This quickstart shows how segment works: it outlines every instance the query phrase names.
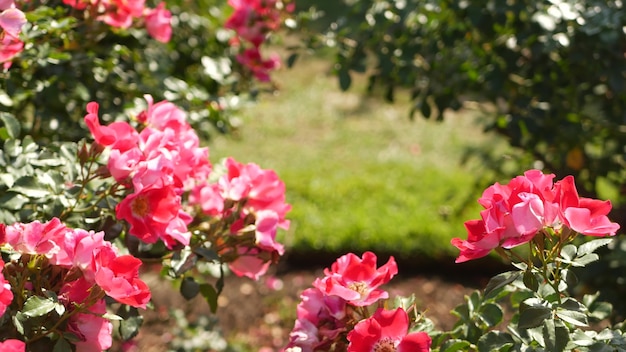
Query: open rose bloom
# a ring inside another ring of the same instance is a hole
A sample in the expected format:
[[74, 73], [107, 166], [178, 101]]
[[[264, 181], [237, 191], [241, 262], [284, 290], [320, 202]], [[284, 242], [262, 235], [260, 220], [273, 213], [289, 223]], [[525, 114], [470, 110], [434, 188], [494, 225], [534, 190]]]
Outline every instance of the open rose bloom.
[[611, 208], [611, 202], [580, 197], [576, 189], [573, 177], [568, 176], [554, 184], [554, 174], [544, 174], [538, 170], [530, 170], [510, 181], [507, 185], [495, 184], [486, 189], [478, 202], [485, 208], [481, 213], [481, 219], [468, 221], [464, 224], [468, 233], [467, 241], [456, 237], [450, 242], [461, 251], [456, 262], [462, 262], [483, 257], [496, 248], [510, 249], [529, 242], [537, 236], [549, 236], [551, 232], [558, 235], [572, 232], [592, 236], [614, 236], [619, 228], [618, 224], [610, 221], [607, 216]]
[[367, 315], [368, 307], [383, 306], [390, 295], [379, 287], [389, 282], [398, 272], [395, 260], [392, 256], [385, 265], [377, 267], [377, 256], [371, 252], [365, 252], [361, 258], [352, 253], [340, 257], [330, 268], [324, 271], [325, 277], [316, 279], [312, 287], [301, 293], [301, 301], [297, 308], [297, 319], [290, 336], [290, 340], [284, 351], [295, 351], [308, 352], [337, 350], [376, 352], [381, 351], [430, 351], [431, 338], [425, 332], [408, 333], [411, 322], [405, 310], [399, 308], [393, 311], [373, 308], [376, 312], [371, 316]]
[[[112, 344], [112, 323], [103, 316], [106, 312], [105, 303], [105, 295], [118, 302], [139, 308], [146, 308], [151, 296], [148, 286], [139, 278], [140, 261], [130, 255], [119, 254], [118, 250], [110, 242], [104, 241], [104, 233], [68, 228], [59, 219], [55, 218], [48, 222], [17, 223], [0, 227], [0, 246], [3, 252], [8, 253], [11, 260], [0, 265], [0, 315], [5, 314], [13, 318], [7, 321], [21, 321], [25, 316], [17, 314], [24, 310], [29, 302], [37, 299], [46, 301], [51, 295], [58, 298], [54, 310], [40, 311], [34, 317], [45, 317], [43, 323], [46, 329], [53, 329], [59, 333], [69, 333], [76, 337], [73, 342], [76, 351], [97, 351], [109, 349]], [[10, 277], [17, 286], [13, 286], [5, 279]], [[30, 336], [24, 335], [27, 339], [37, 339], [38, 335]], [[8, 348], [11, 344], [8, 339], [3, 347]], [[27, 284], [19, 280], [29, 279]]]

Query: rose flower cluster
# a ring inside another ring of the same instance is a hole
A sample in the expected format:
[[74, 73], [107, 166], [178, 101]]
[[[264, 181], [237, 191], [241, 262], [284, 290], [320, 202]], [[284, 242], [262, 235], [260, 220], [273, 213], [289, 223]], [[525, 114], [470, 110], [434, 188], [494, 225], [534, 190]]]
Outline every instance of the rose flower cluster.
[[[365, 252], [361, 258], [351, 253], [338, 258], [331, 268], [324, 271], [325, 277], [316, 279], [312, 287], [302, 292], [300, 302], [297, 307], [297, 319], [290, 335], [290, 341], [284, 351], [288, 352], [343, 351], [353, 352], [372, 351], [426, 352], [430, 350], [431, 338], [424, 332], [409, 332], [411, 324], [408, 313], [401, 307], [390, 309], [385, 308], [382, 300], [389, 298], [389, 293], [379, 288], [399, 272], [393, 257], [385, 264], [377, 269], [377, 256], [371, 252]], [[370, 315], [367, 307], [377, 304], [375, 311]]]
[[[289, 223], [285, 217], [291, 206], [285, 202], [285, 186], [273, 170], [265, 170], [252, 163], [244, 165], [230, 158], [225, 161], [225, 173], [217, 176], [208, 158], [208, 148], [200, 147], [198, 136], [187, 122], [185, 113], [167, 100], [156, 103], [147, 95], [148, 108], [137, 116], [138, 128], [131, 126], [128, 122], [118, 121], [105, 126], [99, 123], [97, 103], [89, 103], [85, 121], [98, 144], [109, 148], [107, 167], [113, 178], [127, 190], [127, 194], [116, 207], [116, 217], [125, 220], [130, 226], [129, 233], [145, 243], [155, 243], [161, 239], [169, 249], [179, 246], [207, 246], [219, 255], [221, 262], [227, 263], [232, 271], [238, 275], [258, 279], [284, 252], [283, 246], [275, 240], [278, 228], [288, 229]], [[195, 220], [198, 227], [193, 235], [188, 226]]]
[[461, 251], [456, 263], [487, 256], [491, 250], [498, 248], [510, 249], [529, 242], [540, 233], [551, 231], [565, 236], [579, 234], [594, 236], [613, 236], [619, 228], [618, 224], [610, 221], [607, 216], [611, 209], [611, 201], [603, 201], [579, 196], [572, 176], [568, 176], [555, 183], [553, 174], [544, 174], [538, 170], [528, 170], [521, 176], [517, 176], [506, 185], [496, 183], [485, 190], [478, 202], [485, 208], [481, 213], [481, 219], [468, 221], [464, 224], [468, 232], [467, 241], [456, 237], [450, 242]]
[[95, 15], [96, 19], [116, 28], [127, 29], [131, 27], [136, 20], [144, 24], [150, 36], [159, 41], [165, 43], [169, 42], [172, 34], [171, 21], [171, 15], [170, 11], [166, 9], [164, 2], [159, 3], [156, 8], [146, 8], [144, 0], [135, 1], [113, 0], [63, 0], [63, 3], [72, 7], [78, 10], [84, 10], [91, 15]]
[[[9, 316], [2, 328], [2, 338], [6, 339], [4, 347], [9, 348], [8, 342], [25, 337], [30, 345], [47, 337], [70, 336], [76, 351], [97, 351], [109, 349], [112, 344], [112, 324], [104, 315], [106, 311], [104, 296], [108, 296], [120, 303], [139, 308], [145, 308], [151, 297], [150, 291], [145, 283], [137, 276], [141, 261], [131, 255], [123, 255], [109, 242], [104, 240], [104, 233], [68, 228], [59, 219], [55, 218], [48, 222], [16, 223], [10, 226], [0, 225], [0, 243], [3, 253], [8, 253], [9, 261], [0, 263], [0, 314]], [[15, 340], [13, 344], [24, 351], [24, 344]]]
[[25, 44], [18, 38], [23, 26], [27, 21], [25, 14], [20, 10], [16, 8], [14, 0], [1, 0], [0, 5], [0, 63], [3, 63], [4, 69], [8, 69], [11, 65], [11, 60], [23, 50]]
[[244, 66], [248, 68], [259, 81], [266, 82], [270, 81], [269, 71], [276, 69], [280, 66], [280, 60], [277, 56], [273, 56], [268, 59], [263, 59], [260, 49], [261, 45], [265, 42], [268, 34], [279, 29], [281, 24], [281, 15], [283, 11], [292, 12], [295, 8], [294, 3], [290, 3], [286, 4], [279, 0], [229, 0], [228, 3], [234, 10], [233, 14], [229, 17], [225, 25], [226, 28], [234, 30], [237, 34], [230, 43], [234, 46], [241, 47], [241, 53], [237, 55], [237, 61]]

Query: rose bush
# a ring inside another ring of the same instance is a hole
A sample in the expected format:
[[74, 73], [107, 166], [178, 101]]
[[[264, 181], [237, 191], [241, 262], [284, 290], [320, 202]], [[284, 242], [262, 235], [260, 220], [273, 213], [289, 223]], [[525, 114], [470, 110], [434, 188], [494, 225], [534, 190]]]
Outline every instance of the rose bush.
[[[0, 3], [0, 60], [4, 65], [0, 90], [0, 139], [4, 142], [0, 151], [0, 350], [57, 351], [97, 351], [131, 343], [142, 323], [141, 311], [150, 308], [151, 289], [140, 277], [142, 261], [160, 262], [163, 276], [169, 277], [185, 299], [203, 295], [214, 312], [226, 271], [258, 280], [285, 251], [276, 238], [277, 230], [289, 228], [283, 184], [275, 172], [231, 159], [213, 165], [198, 133], [209, 121], [226, 132], [229, 122], [224, 117], [227, 98], [253, 96], [259, 80], [270, 84], [269, 73], [277, 64], [260, 69], [255, 61], [238, 64], [236, 57], [252, 47], [257, 50], [257, 59], [262, 60], [261, 45], [278, 29], [289, 9], [280, 1], [234, 1], [222, 8], [206, 6], [200, 14], [174, 3], [150, 5], [145, 2], [71, 0], [38, 2], [17, 0]], [[222, 28], [230, 11], [234, 19], [244, 10], [245, 22]], [[207, 262], [219, 269], [214, 277], [199, 268]], [[155, 98], [167, 96], [193, 111], [186, 111], [169, 100]], [[257, 33], [251, 45], [243, 32]]]
[[[438, 331], [427, 317], [428, 307], [417, 307], [415, 297], [391, 297], [379, 287], [389, 281], [398, 271], [392, 256], [383, 267], [376, 269], [377, 258], [373, 252], [365, 252], [362, 259], [351, 253], [341, 257], [313, 283], [314, 287], [303, 291], [297, 310], [297, 319], [285, 350], [290, 352], [339, 351], [618, 351], [626, 351], [626, 329], [623, 323], [610, 325], [611, 304], [598, 300], [599, 293], [582, 295], [582, 299], [571, 294], [576, 283], [575, 268], [583, 267], [599, 259], [596, 250], [610, 243], [611, 238], [596, 238], [587, 242], [582, 241], [580, 235], [599, 237], [614, 236], [619, 228], [619, 224], [610, 221], [607, 216], [611, 208], [610, 202], [579, 196], [571, 176], [553, 183], [554, 174], [545, 174], [538, 170], [530, 170], [503, 185], [496, 183], [486, 189], [478, 202], [484, 207], [479, 220], [466, 221], [467, 240], [456, 238], [451, 241], [460, 251], [458, 263], [483, 257], [494, 251], [511, 263], [516, 269], [493, 277], [483, 291], [477, 291], [465, 298], [467, 302], [452, 311], [459, 319], [452, 331]], [[514, 310], [506, 316], [504, 307], [509, 307]]]

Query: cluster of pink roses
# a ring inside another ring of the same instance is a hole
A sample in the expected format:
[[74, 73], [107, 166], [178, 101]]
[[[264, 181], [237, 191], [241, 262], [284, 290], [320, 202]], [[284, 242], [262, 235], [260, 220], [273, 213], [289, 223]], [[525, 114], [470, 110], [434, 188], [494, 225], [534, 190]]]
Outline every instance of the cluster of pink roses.
[[195, 184], [196, 180], [207, 179], [211, 171], [207, 148], [200, 148], [198, 136], [186, 120], [186, 114], [172, 103], [164, 101], [154, 104], [151, 96], [145, 96], [149, 107], [136, 118], [141, 125], [140, 132], [126, 121], [114, 122], [107, 126], [100, 125], [98, 114], [98, 104], [94, 102], [88, 104], [85, 121], [96, 142], [110, 149], [108, 169], [117, 182], [132, 190], [116, 207], [117, 218], [126, 220], [130, 225], [130, 233], [146, 243], [154, 243], [161, 239], [168, 248], [173, 248], [176, 244], [189, 245], [191, 235], [187, 228], [193, 217], [182, 209], [181, 195]]
[[155, 39], [164, 43], [169, 42], [172, 34], [171, 21], [171, 15], [170, 11], [166, 9], [164, 2], [159, 3], [156, 8], [147, 8], [145, 5], [145, 0], [135, 0], [131, 1], [121, 0], [63, 0], [64, 3], [78, 10], [86, 10], [98, 20], [103, 22], [113, 27], [127, 29], [132, 26], [135, 20], [142, 21], [150, 35]]
[[226, 173], [215, 182], [208, 182], [213, 168], [208, 159], [208, 148], [200, 147], [198, 136], [187, 122], [185, 113], [173, 104], [165, 101], [154, 104], [151, 97], [147, 96], [148, 109], [136, 116], [141, 128], [136, 129], [127, 122], [114, 122], [105, 126], [100, 124], [98, 114], [98, 104], [93, 102], [88, 105], [85, 121], [96, 142], [110, 149], [107, 166], [112, 177], [130, 191], [116, 207], [116, 217], [125, 220], [130, 224], [129, 233], [146, 243], [154, 243], [161, 239], [170, 250], [179, 244], [189, 246], [192, 238], [188, 226], [197, 215], [183, 205], [183, 199], [188, 199], [188, 204], [209, 217], [210, 235], [200, 241], [208, 241], [220, 257], [238, 275], [258, 279], [278, 257], [284, 253], [284, 247], [275, 239], [278, 228], [288, 229], [290, 223], [284, 218], [291, 207], [285, 201], [285, 186], [274, 171], [261, 169], [258, 165], [252, 163], [245, 165], [230, 158], [225, 161]]
[[[424, 332], [409, 332], [410, 323], [407, 311], [400, 307], [393, 309], [386, 309], [379, 301], [389, 297], [387, 292], [379, 288], [397, 274], [398, 270], [393, 256], [386, 264], [377, 269], [377, 255], [366, 251], [361, 258], [351, 253], [338, 258], [331, 268], [324, 271], [326, 277], [316, 279], [312, 288], [305, 290], [301, 295], [302, 302], [297, 305], [297, 318], [294, 328], [290, 334], [290, 341], [284, 351], [289, 352], [294, 351], [309, 352], [335, 350], [346, 350], [350, 352], [375, 351], [426, 352], [430, 350], [431, 338]], [[366, 307], [378, 302], [378, 307], [370, 317]]]
[[24, 13], [20, 10], [16, 8], [14, 0], [0, 0], [0, 27], [2, 30], [0, 33], [0, 63], [3, 63], [5, 69], [8, 69], [11, 65], [11, 60], [23, 50], [24, 44], [19, 38], [22, 27], [27, 21]]
[[228, 4], [234, 8], [234, 12], [225, 24], [226, 28], [232, 29], [236, 32], [237, 36], [233, 39], [232, 44], [242, 47], [242, 51], [237, 57], [238, 62], [249, 69], [252, 73], [259, 81], [266, 82], [270, 80], [269, 71], [280, 67], [280, 60], [277, 56], [273, 56], [268, 59], [264, 59], [261, 54], [260, 47], [265, 41], [268, 34], [279, 29], [281, 22], [281, 14], [283, 10], [290, 12], [294, 10], [294, 3], [285, 4], [279, 0], [229, 0]]
[[572, 175], [554, 183], [554, 174], [544, 174], [538, 170], [529, 170], [522, 176], [517, 176], [506, 185], [496, 183], [485, 190], [478, 202], [485, 208], [481, 213], [481, 219], [468, 221], [464, 224], [468, 232], [467, 241], [456, 237], [450, 242], [460, 250], [460, 255], [455, 262], [462, 262], [486, 256], [492, 250], [499, 247], [509, 249], [531, 241], [537, 235], [547, 229], [560, 234], [569, 231], [592, 236], [613, 236], [619, 228], [618, 224], [610, 221], [607, 216], [611, 209], [611, 202], [579, 197]]
[[[148, 286], [138, 277], [138, 271], [141, 261], [131, 255], [120, 255], [117, 249], [109, 242], [104, 240], [104, 233], [68, 228], [56, 218], [46, 223], [34, 222], [25, 224], [19, 223], [7, 226], [0, 224], [0, 246], [9, 253], [10, 261], [0, 264], [4, 276], [0, 278], [0, 315], [22, 313], [21, 317], [33, 315], [25, 312], [25, 307], [35, 295], [44, 299], [55, 296], [61, 305], [42, 313], [58, 314], [56, 318], [45, 319], [45, 324], [51, 324], [40, 331], [39, 335], [27, 336], [30, 342], [51, 333], [61, 334], [68, 333], [75, 337], [72, 341], [77, 351], [91, 351], [110, 349], [112, 342], [112, 323], [103, 316], [106, 312], [104, 297], [106, 295], [121, 303], [140, 308], [145, 308], [151, 296]], [[21, 321], [19, 316], [5, 321]]]
[[[285, 219], [286, 214], [292, 207], [285, 202], [285, 186], [274, 171], [261, 169], [258, 165], [251, 163], [244, 165], [229, 157], [225, 162], [226, 173], [219, 178], [216, 183], [204, 182], [197, 185], [192, 191], [189, 198], [190, 204], [200, 206], [203, 213], [217, 219], [232, 219], [232, 223], [229, 228], [229, 235], [224, 237], [219, 253], [229, 264], [230, 269], [239, 276], [246, 276], [256, 280], [266, 272], [274, 258], [284, 253], [284, 246], [275, 240], [278, 228], [289, 229], [289, 221]], [[247, 239], [251, 224], [253, 228], [253, 235]]]

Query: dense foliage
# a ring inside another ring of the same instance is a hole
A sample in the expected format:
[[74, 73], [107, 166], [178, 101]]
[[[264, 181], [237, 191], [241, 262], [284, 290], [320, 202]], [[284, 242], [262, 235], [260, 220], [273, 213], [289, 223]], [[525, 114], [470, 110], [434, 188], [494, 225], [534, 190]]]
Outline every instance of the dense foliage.
[[469, 99], [484, 103], [490, 107], [485, 128], [497, 131], [506, 136], [510, 144], [525, 151], [528, 159], [520, 160], [520, 168], [530, 167], [536, 161], [559, 176], [574, 174], [583, 192], [608, 194], [617, 206], [615, 214], [619, 223], [626, 223], [621, 206], [625, 202], [626, 171], [626, 132], [624, 128], [626, 112], [625, 59], [626, 41], [624, 8], [622, 1], [567, 1], [555, 0], [533, 1], [446, 1], [389, 0], [385, 1], [345, 1], [341, 4], [319, 3], [312, 6], [324, 12], [325, 16], [310, 16], [316, 11], [308, 11], [306, 16], [318, 30], [310, 32], [308, 46], [335, 48], [334, 69], [342, 89], [349, 89], [354, 73], [363, 73], [369, 76], [369, 91], [379, 92], [392, 102], [398, 89], [409, 88], [414, 104], [411, 114], [418, 113], [427, 118], [441, 119], [447, 109], [460, 110]]

